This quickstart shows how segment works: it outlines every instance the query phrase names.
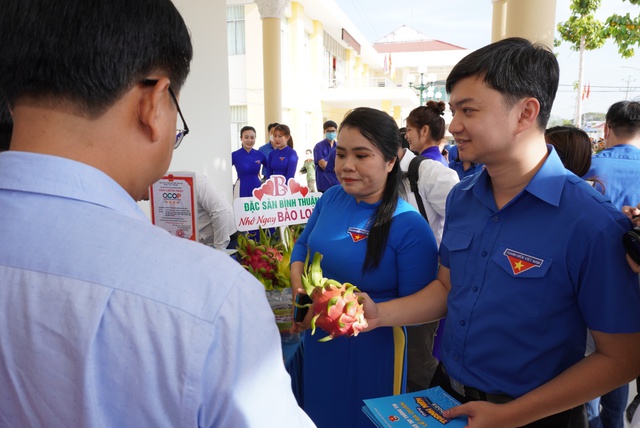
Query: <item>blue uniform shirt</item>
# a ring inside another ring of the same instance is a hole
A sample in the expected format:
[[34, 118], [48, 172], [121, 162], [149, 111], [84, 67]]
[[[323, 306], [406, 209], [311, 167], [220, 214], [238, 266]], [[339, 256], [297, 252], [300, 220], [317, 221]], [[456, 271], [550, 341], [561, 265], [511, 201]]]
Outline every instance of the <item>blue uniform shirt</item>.
[[609, 198], [615, 206], [619, 209], [624, 205], [636, 206], [640, 200], [640, 149], [635, 146], [627, 144], [622, 144], [608, 148], [593, 156], [591, 166], [591, 168], [584, 178], [596, 178], [604, 184], [605, 195]]
[[265, 177], [268, 178], [274, 175], [283, 175], [287, 180], [294, 177], [297, 169], [298, 157], [296, 151], [286, 145], [283, 149], [277, 149], [272, 151], [268, 157], [267, 164], [265, 171]]
[[232, 153], [232, 165], [234, 165], [236, 169], [240, 183], [239, 197], [251, 197], [253, 189], [260, 187], [261, 183], [259, 176], [261, 166], [266, 166], [266, 158], [262, 152], [252, 149], [248, 153], [244, 148], [240, 148]]
[[448, 158], [451, 161], [456, 160], [458, 157], [458, 149], [457, 145], [451, 145], [448, 150], [449, 153]]
[[[325, 139], [317, 143], [314, 148], [314, 161], [316, 168], [316, 185], [318, 190], [324, 192], [334, 185], [338, 183], [334, 169], [335, 161], [335, 141], [333, 147], [329, 141]], [[322, 159], [328, 163], [324, 170], [320, 166], [319, 168], [318, 161]]]
[[463, 162], [459, 160], [450, 160], [448, 167], [456, 171], [460, 180], [464, 178], [475, 174], [482, 171], [483, 165], [481, 164], [474, 164], [466, 170], [464, 170]]
[[272, 142], [268, 142], [257, 149], [265, 155], [265, 158], [268, 158], [269, 154], [274, 150], [274, 148], [271, 143]]
[[442, 155], [438, 146], [431, 146], [424, 150], [421, 154], [423, 157], [434, 160], [438, 161], [444, 165], [444, 166], [448, 166], [448, 164], [445, 159], [443, 155]]
[[490, 393], [500, 393], [518, 397], [547, 382], [584, 357], [587, 329], [610, 333], [640, 332], [640, 291], [637, 277], [627, 265], [621, 237], [631, 226], [629, 220], [586, 182], [566, 170], [554, 150], [549, 146], [550, 153], [542, 167], [522, 192], [500, 210], [496, 206], [489, 176], [486, 170], [461, 182], [452, 189], [447, 201], [445, 226], [440, 252], [442, 264], [451, 270], [451, 289], [447, 302], [448, 311], [441, 352], [448, 374], [463, 384]]

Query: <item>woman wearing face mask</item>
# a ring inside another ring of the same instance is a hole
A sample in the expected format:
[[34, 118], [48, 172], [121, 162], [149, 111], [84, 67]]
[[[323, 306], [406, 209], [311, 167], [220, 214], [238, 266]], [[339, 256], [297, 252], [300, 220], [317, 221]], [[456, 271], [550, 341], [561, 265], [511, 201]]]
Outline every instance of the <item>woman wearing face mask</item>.
[[[400, 142], [398, 127], [391, 116], [379, 110], [361, 107], [353, 110], [344, 118], [340, 128], [335, 170], [341, 185], [330, 188], [318, 201], [308, 223], [295, 245], [291, 259], [291, 281], [294, 294], [301, 288], [301, 276], [307, 252], [312, 256], [317, 252], [323, 255], [321, 266], [324, 277], [351, 283], [380, 302], [414, 293], [435, 277], [437, 269], [437, 248], [433, 233], [421, 215], [399, 196], [402, 180], [402, 172], [397, 158]], [[404, 339], [404, 329], [387, 328], [373, 336], [378, 330], [352, 337], [339, 337], [324, 343], [317, 342], [327, 334], [317, 329], [314, 335], [307, 334], [304, 340], [303, 369], [304, 409], [319, 428], [347, 427], [370, 427], [371, 423], [360, 409], [363, 399], [403, 393], [405, 379], [402, 352], [405, 348], [393, 339]], [[304, 321], [295, 325], [291, 331], [300, 331], [308, 327], [314, 314], [310, 310]]]
[[266, 166], [266, 158], [263, 153], [252, 148], [255, 146], [256, 132], [254, 128], [250, 126], [246, 126], [241, 129], [240, 135], [242, 147], [232, 153], [232, 164], [235, 168], [238, 176], [238, 181], [234, 187], [234, 197], [248, 197], [252, 196], [253, 189], [260, 187], [261, 184], [259, 174], [261, 166]]
[[298, 156], [293, 148], [293, 140], [288, 126], [283, 124], [278, 124], [273, 129], [273, 140], [275, 148], [269, 155], [265, 171], [265, 178], [269, 178], [273, 175], [281, 175], [285, 177], [287, 181], [295, 176], [298, 160]]

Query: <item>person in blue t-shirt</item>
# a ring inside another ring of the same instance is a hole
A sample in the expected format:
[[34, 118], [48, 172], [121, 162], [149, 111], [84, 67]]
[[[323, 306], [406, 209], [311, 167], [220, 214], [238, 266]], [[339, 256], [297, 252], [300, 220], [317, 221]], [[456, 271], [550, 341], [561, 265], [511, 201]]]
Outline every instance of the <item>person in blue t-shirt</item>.
[[337, 135], [337, 123], [331, 120], [327, 120], [323, 125], [325, 139], [316, 144], [313, 150], [316, 175], [316, 186], [319, 192], [324, 192], [333, 186], [339, 184], [334, 168], [335, 164], [335, 147]]
[[620, 210], [623, 206], [632, 206], [640, 200], [640, 103], [636, 101], [620, 101], [612, 105], [608, 110], [604, 127], [606, 148], [593, 156], [590, 169], [586, 176], [598, 176], [603, 182], [605, 195], [610, 198], [613, 204]]
[[278, 124], [273, 129], [273, 136], [275, 148], [268, 156], [267, 163], [265, 170], [265, 178], [267, 179], [274, 175], [281, 175], [287, 179], [294, 178], [297, 168], [298, 156], [293, 148], [293, 139], [290, 132], [290, 128], [286, 125], [282, 124]]
[[[640, 290], [637, 277], [626, 263], [621, 236], [632, 227], [630, 221], [593, 187], [565, 169], [556, 152], [545, 144], [544, 133], [558, 85], [559, 65], [549, 48], [518, 38], [507, 38], [470, 53], [453, 68], [446, 81], [453, 118], [449, 130], [456, 140], [460, 159], [485, 164], [484, 171], [460, 182], [449, 194], [440, 253], [441, 264], [437, 279], [412, 296], [376, 304], [365, 295], [365, 315], [371, 327], [420, 323], [448, 316], [441, 347], [441, 363], [431, 385], [439, 385], [464, 404], [444, 412], [446, 417], [468, 416], [472, 427], [587, 427], [583, 403], [631, 381], [640, 371]], [[587, 330], [593, 335], [596, 350], [585, 358]]]
[[269, 135], [269, 141], [268, 141], [263, 145], [258, 148], [258, 150], [264, 154], [267, 159], [269, 155], [275, 148], [275, 145], [273, 141], [273, 129], [279, 124], [277, 123], [270, 123], [268, 126], [267, 130]]
[[445, 121], [443, 117], [446, 106], [444, 102], [428, 101], [426, 105], [418, 107], [411, 111], [406, 120], [406, 136], [411, 150], [429, 159], [435, 160], [441, 163], [448, 167], [448, 163], [440, 151], [439, 143], [443, 140], [446, 127]]
[[[483, 165], [468, 161], [462, 161], [458, 156], [456, 158], [450, 161], [448, 166], [452, 169], [457, 173], [460, 180], [467, 177], [475, 174], [482, 171]], [[457, 149], [456, 151], [456, 157], [457, 155]]]

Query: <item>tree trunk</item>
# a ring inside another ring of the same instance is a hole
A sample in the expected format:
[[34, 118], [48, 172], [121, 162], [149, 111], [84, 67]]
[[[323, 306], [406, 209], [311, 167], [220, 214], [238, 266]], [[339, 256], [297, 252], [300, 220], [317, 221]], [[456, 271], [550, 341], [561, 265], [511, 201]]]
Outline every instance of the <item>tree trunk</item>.
[[574, 125], [579, 128], [583, 127], [582, 126], [582, 105], [583, 83], [583, 74], [584, 62], [585, 44], [586, 36], [582, 35], [580, 39], [579, 58], [579, 66], [578, 87], [576, 101], [576, 107], [574, 119]]

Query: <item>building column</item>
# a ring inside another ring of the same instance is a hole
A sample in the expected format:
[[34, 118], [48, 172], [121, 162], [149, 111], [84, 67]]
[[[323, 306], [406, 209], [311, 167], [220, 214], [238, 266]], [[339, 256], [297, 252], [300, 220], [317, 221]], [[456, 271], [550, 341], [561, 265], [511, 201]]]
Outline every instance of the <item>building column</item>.
[[[506, 8], [506, 18], [503, 38], [514, 37], [521, 37], [529, 40], [532, 42], [539, 42], [546, 45], [551, 49], [553, 45], [555, 26], [556, 0], [506, 0], [506, 5], [502, 5], [502, 0], [492, 0], [494, 7], [493, 20], [502, 18]], [[502, 19], [500, 22], [494, 21], [493, 26], [492, 37], [500, 32], [502, 24]]]
[[506, 30], [506, 18], [507, 0], [492, 0], [493, 7], [492, 18], [492, 30], [491, 41], [492, 43], [501, 40], [505, 38]]
[[285, 9], [290, 0], [255, 0], [262, 20], [263, 46], [264, 101], [265, 126], [270, 123], [282, 121], [282, 90], [281, 67], [281, 22]]
[[394, 106], [393, 107], [393, 115], [392, 115], [394, 119], [398, 125], [398, 127], [402, 127], [402, 117], [401, 113], [402, 111], [401, 106], [396, 106], [398, 105]]

